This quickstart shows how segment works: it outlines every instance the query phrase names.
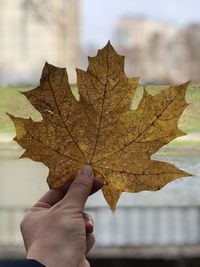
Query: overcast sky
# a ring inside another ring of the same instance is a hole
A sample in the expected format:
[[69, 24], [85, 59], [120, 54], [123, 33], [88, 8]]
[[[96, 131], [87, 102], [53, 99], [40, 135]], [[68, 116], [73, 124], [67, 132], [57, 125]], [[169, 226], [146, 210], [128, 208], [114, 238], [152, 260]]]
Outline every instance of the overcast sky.
[[195, 22], [200, 22], [200, 0], [81, 0], [81, 37], [83, 45], [89, 45], [93, 44], [99, 47], [104, 46], [108, 39], [112, 40], [113, 36], [113, 30], [116, 24], [118, 19], [122, 16], [127, 15], [137, 15], [146, 16], [160, 21], [164, 21], [176, 24], [180, 26], [190, 23]]

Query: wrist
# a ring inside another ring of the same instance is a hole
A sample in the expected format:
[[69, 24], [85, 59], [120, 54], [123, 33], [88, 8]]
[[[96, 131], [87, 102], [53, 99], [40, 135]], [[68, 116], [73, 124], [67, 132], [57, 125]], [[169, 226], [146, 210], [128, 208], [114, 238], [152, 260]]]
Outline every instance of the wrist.
[[59, 246], [41, 243], [33, 243], [27, 251], [27, 255], [26, 258], [35, 260], [47, 267], [57, 267], [59, 264], [59, 267], [77, 267], [80, 263], [76, 262], [77, 256], [70, 249], [66, 251], [66, 247], [64, 248], [59, 245]]

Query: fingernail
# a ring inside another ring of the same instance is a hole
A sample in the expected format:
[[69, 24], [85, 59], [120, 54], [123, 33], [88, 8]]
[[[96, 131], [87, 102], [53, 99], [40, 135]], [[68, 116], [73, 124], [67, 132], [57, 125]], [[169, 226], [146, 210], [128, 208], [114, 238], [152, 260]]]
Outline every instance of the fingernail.
[[89, 219], [87, 222], [89, 225], [93, 226], [94, 225], [93, 221]]
[[92, 167], [89, 165], [85, 165], [81, 170], [82, 174], [88, 175], [92, 175], [93, 174]]
[[102, 177], [97, 177], [94, 179], [96, 179], [98, 183], [102, 185], [102, 186], [106, 184], [106, 182], [104, 178]]
[[88, 216], [88, 217], [87, 219], [90, 224], [90, 221], [93, 225], [93, 221], [92, 217]]

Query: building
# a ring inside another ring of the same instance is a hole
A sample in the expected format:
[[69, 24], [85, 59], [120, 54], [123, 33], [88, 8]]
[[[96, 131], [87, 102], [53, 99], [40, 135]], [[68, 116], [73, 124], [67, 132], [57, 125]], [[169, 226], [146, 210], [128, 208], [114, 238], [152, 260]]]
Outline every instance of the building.
[[141, 81], [145, 83], [154, 83], [158, 84], [171, 83], [182, 83], [191, 80], [194, 82], [200, 82], [199, 74], [200, 56], [199, 48], [200, 44], [200, 25], [193, 25], [186, 28], [179, 28], [173, 24], [160, 22], [140, 17], [137, 18], [133, 17], [125, 17], [120, 19], [116, 27], [115, 35], [119, 50], [121, 54], [125, 54], [126, 58], [126, 66], [128, 74], [141, 77]]
[[76, 82], [75, 69], [79, 64], [80, 57], [79, 36], [79, 0], [28, 0], [17, 0], [13, 1], [1, 0], [0, 17], [0, 85], [16, 85], [20, 83], [28, 84], [39, 81], [39, 77], [44, 63], [47, 61], [55, 65], [62, 67], [67, 67], [68, 74], [71, 82]]
[[188, 26], [186, 35], [187, 37], [187, 44], [189, 52], [190, 61], [189, 62], [189, 67], [191, 80], [194, 82], [200, 82], [200, 40], [200, 25], [198, 24], [193, 24], [193, 25]]

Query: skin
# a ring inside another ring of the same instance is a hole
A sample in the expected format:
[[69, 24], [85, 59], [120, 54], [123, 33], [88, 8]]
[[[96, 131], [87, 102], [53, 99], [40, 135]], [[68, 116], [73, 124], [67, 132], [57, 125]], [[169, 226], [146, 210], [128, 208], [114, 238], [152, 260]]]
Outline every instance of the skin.
[[95, 242], [95, 238], [93, 232], [93, 227], [94, 223], [92, 219], [88, 214], [83, 212], [87, 199], [89, 195], [100, 189], [104, 184], [103, 179], [95, 178], [91, 166], [87, 165], [80, 170], [71, 184], [68, 183], [63, 187], [58, 190], [51, 190], [44, 195], [28, 212], [21, 224], [21, 229], [27, 254], [27, 259], [34, 259], [48, 267], [89, 267], [90, 265], [86, 258], [87, 253], [89, 252]]

